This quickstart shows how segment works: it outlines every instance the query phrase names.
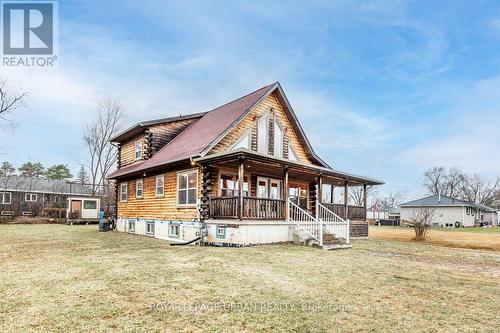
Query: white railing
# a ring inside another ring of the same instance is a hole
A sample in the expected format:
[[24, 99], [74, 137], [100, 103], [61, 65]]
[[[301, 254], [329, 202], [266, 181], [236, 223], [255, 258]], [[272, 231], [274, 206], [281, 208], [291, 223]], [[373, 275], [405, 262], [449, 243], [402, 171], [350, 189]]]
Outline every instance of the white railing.
[[336, 236], [337, 237], [341, 237], [346, 239], [347, 243], [351, 242], [350, 241], [349, 220], [346, 221], [321, 204], [318, 203], [317, 208], [317, 215], [319, 220], [323, 222], [324, 227], [326, 231]]
[[313, 216], [301, 208], [290, 200], [288, 205], [289, 209], [288, 213], [289, 221], [295, 223], [301, 230], [305, 232], [318, 241], [320, 246], [324, 245], [323, 244], [323, 224], [321, 220], [318, 220]]

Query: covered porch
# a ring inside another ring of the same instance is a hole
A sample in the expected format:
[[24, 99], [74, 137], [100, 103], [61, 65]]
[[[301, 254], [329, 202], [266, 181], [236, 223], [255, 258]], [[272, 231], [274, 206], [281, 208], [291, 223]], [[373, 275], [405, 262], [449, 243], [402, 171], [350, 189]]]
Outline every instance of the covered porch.
[[[318, 166], [262, 154], [244, 149], [241, 149], [194, 159], [203, 169], [202, 193], [202, 217], [209, 219], [264, 220], [279, 220], [287, 222], [291, 220], [318, 219], [322, 218], [325, 212], [345, 221], [352, 220], [365, 221], [367, 202], [366, 190], [368, 186], [383, 184], [379, 181], [353, 175]], [[363, 205], [349, 205], [349, 188], [355, 186], [362, 187]], [[334, 197], [335, 189], [342, 189], [343, 202], [335, 204]]]

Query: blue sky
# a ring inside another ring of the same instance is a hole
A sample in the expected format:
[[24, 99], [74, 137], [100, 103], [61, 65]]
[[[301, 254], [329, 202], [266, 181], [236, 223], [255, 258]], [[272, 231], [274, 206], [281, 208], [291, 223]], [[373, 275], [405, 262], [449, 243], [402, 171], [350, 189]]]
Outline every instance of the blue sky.
[[28, 109], [11, 116], [17, 124], [15, 130], [3, 127], [1, 135], [13, 138], [2, 142], [0, 160], [10, 160], [18, 165], [26, 160], [39, 161], [45, 164], [68, 163], [75, 171], [85, 160], [85, 151], [81, 139], [81, 127], [93, 117], [98, 99], [108, 95], [120, 96], [126, 113], [124, 128], [137, 121], [208, 110], [274, 81], [280, 81], [317, 153], [337, 169], [381, 179], [387, 183], [379, 192], [406, 191], [408, 199], [422, 194], [421, 175], [429, 167], [442, 165], [493, 176], [500, 174], [500, 4], [496, 1], [309, 1], [276, 2], [260, 1], [87, 1], [60, 1], [59, 41], [59, 68], [49, 70], [0, 69], [0, 75], [32, 92]]

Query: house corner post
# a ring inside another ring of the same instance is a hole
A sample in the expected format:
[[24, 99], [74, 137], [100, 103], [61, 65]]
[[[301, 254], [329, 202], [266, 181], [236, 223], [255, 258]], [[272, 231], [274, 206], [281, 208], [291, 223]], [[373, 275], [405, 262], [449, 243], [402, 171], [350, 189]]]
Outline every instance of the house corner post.
[[243, 211], [244, 199], [243, 195], [244, 193], [243, 189], [244, 183], [244, 158], [240, 156], [239, 160], [238, 177], [238, 219], [241, 221], [243, 218]]
[[344, 183], [344, 201], [345, 219], [347, 220], [349, 215], [348, 214], [348, 208], [349, 210], [348, 201], [349, 195], [348, 193], [349, 189], [348, 180], [347, 178]]

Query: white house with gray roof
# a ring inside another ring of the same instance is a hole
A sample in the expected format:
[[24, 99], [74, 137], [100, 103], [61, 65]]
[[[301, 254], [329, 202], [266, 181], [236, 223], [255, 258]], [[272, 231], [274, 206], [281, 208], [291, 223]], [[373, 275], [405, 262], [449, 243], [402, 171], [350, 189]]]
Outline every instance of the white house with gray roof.
[[443, 227], [458, 227], [456, 226], [471, 227], [477, 225], [498, 225], [498, 213], [497, 209], [483, 205], [470, 202], [442, 195], [433, 195], [427, 197], [405, 203], [401, 205], [401, 220], [406, 221], [410, 220], [417, 210], [426, 209], [430, 209], [434, 211], [433, 221], [433, 225]]

